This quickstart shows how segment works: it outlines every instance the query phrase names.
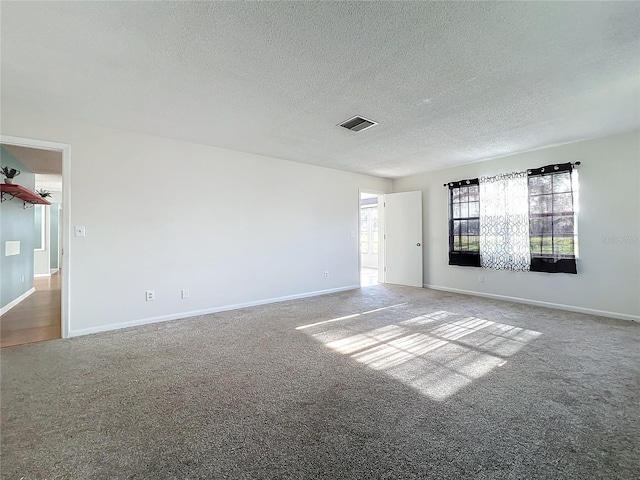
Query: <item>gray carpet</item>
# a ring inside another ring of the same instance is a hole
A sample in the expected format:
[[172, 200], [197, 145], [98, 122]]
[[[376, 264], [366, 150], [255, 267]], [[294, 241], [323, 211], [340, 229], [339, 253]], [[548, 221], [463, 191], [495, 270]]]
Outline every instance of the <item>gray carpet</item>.
[[640, 470], [640, 324], [414, 288], [377, 286], [358, 290], [76, 338], [3, 349], [1, 353], [1, 474], [7, 479], [370, 479], [638, 479]]

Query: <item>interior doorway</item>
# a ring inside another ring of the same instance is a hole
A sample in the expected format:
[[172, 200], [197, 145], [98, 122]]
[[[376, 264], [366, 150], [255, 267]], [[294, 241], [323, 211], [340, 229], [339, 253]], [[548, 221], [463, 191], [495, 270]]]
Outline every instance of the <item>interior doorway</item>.
[[360, 191], [359, 212], [359, 241], [360, 273], [360, 283], [361, 287], [367, 287], [382, 282], [380, 271], [383, 255], [383, 243], [381, 235], [382, 227], [382, 194], [374, 192]]
[[[69, 184], [70, 146], [66, 144], [13, 137], [2, 135], [1, 139], [3, 166], [6, 158], [18, 164], [23, 173], [12, 182], [50, 203], [33, 205], [9, 195], [3, 195], [3, 208], [14, 215], [3, 215], [3, 224], [11, 220], [16, 224], [6, 229], [4, 235], [15, 236], [15, 239], [2, 239], [19, 246], [12, 257], [3, 260], [3, 264], [13, 275], [2, 275], [3, 290], [10, 286], [13, 293], [10, 298], [3, 298], [0, 319], [1, 346], [17, 345], [59, 338], [67, 338], [69, 331], [68, 295], [69, 289]], [[27, 216], [32, 224], [29, 230]]]

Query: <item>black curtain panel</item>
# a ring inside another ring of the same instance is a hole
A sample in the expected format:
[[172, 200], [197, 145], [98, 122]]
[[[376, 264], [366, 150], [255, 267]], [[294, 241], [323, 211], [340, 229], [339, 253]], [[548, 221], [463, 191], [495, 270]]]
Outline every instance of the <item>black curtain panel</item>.
[[480, 215], [479, 179], [464, 180], [448, 183], [449, 190], [449, 265], [480, 267], [479, 237], [480, 231], [479, 227]]
[[565, 163], [528, 170], [529, 210], [531, 261], [531, 271], [554, 273], [577, 273], [575, 254], [576, 228], [575, 221], [573, 181], [572, 174], [573, 168], [571, 163]]

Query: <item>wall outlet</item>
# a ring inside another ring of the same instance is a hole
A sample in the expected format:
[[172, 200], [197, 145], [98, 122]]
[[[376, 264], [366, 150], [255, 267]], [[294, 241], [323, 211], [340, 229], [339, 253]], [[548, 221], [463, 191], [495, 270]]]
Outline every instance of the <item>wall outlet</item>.
[[484, 275], [479, 275], [478, 278], [478, 282], [484, 282], [485, 280], [485, 279]]
[[189, 299], [190, 297], [190, 293], [189, 289], [182, 289], [181, 292], [181, 298], [184, 299]]
[[324, 277], [325, 279], [329, 278], [329, 272], [327, 271], [324, 272]]
[[156, 300], [155, 299], [155, 291], [153, 290], [147, 290], [146, 293], [146, 300], [147, 302]]
[[21, 277], [21, 283], [24, 283], [25, 281], [25, 277], [23, 274]]

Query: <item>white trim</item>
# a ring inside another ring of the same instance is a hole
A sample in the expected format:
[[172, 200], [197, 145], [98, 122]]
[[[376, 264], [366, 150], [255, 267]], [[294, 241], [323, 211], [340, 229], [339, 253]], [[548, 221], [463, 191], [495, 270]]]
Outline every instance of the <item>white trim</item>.
[[24, 300], [33, 293], [35, 292], [35, 287], [32, 287], [32, 288], [23, 294], [6, 305], [0, 309], [0, 315], [3, 315], [12, 308], [17, 305]]
[[51, 273], [47, 273], [49, 274], [34, 274], [34, 278], [49, 277], [51, 277]]
[[631, 321], [640, 322], [640, 316], [636, 315], [605, 311], [568, 305], [527, 299], [523, 298], [506, 296], [465, 290], [425, 284], [422, 287], [436, 290], [488, 298], [544, 307], [580, 313]]
[[50, 270], [50, 274], [52, 275], [58, 272], [58, 268], [55, 268]]
[[62, 338], [68, 338], [71, 324], [70, 313], [70, 279], [71, 275], [70, 262], [70, 258], [71, 250], [70, 246], [71, 220], [71, 145], [63, 143], [19, 137], [7, 135], [0, 135], [0, 142], [6, 144], [31, 148], [35, 148], [58, 151], [62, 152], [62, 176], [63, 212], [60, 227], [62, 233], [61, 250], [65, 252], [58, 266], [65, 272], [62, 277], [61, 292], [61, 334]]
[[198, 310], [136, 320], [125, 322], [69, 331], [69, 337], [73, 337], [137, 326], [187, 318], [191, 317], [261, 305], [317, 296], [350, 290], [359, 289], [360, 285], [349, 286], [298, 294], [261, 300]]

